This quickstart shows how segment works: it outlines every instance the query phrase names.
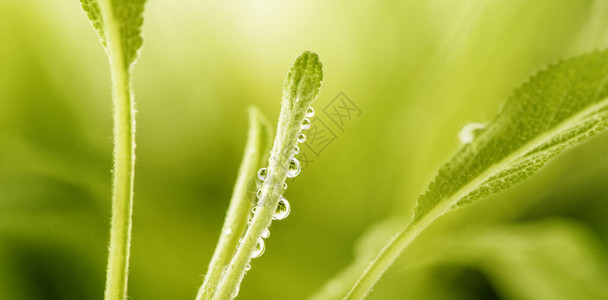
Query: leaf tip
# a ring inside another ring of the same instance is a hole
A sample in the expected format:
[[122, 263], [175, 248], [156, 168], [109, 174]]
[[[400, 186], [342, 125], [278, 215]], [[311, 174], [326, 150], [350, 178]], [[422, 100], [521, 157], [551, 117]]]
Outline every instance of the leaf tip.
[[318, 55], [316, 53], [309, 51], [305, 51], [296, 59], [285, 81], [284, 88], [284, 94], [288, 99], [297, 103], [304, 107], [308, 107], [312, 101], [314, 101], [320, 89], [323, 78], [323, 67]]

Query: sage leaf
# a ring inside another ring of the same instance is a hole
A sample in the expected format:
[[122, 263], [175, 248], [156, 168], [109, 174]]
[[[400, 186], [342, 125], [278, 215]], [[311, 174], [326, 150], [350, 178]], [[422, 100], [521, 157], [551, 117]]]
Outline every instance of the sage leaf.
[[108, 50], [108, 39], [115, 39], [115, 43], [119, 46], [125, 68], [129, 66], [136, 60], [143, 41], [141, 33], [141, 29], [143, 22], [143, 13], [145, 0], [80, 0], [83, 9], [86, 13], [92, 25], [97, 32], [103, 46]]
[[608, 51], [601, 51], [569, 59], [551, 66], [535, 75], [512, 94], [499, 114], [485, 129], [479, 131], [472, 142], [464, 145], [440, 170], [426, 192], [419, 198], [415, 211], [415, 220], [420, 219], [438, 206], [444, 206], [450, 209], [461, 207], [480, 199], [508, 188], [530, 176], [552, 158], [564, 150], [586, 140], [605, 129], [608, 125]]
[[106, 42], [105, 38], [104, 27], [100, 8], [97, 0], [80, 0], [82, 7], [86, 14], [93, 27], [96, 31], [99, 37], [101, 42], [104, 47], [106, 46]]
[[257, 185], [255, 178], [257, 171], [266, 164], [269, 150], [271, 146], [271, 137], [272, 127], [265, 117], [258, 108], [253, 106], [248, 109], [249, 115], [249, 128], [246, 146], [239, 171], [225, 219], [217, 245], [211, 260], [203, 283], [196, 296], [196, 300], [211, 299], [224, 269], [228, 265], [238, 246], [240, 239], [247, 228], [247, 221], [254, 203], [252, 198], [256, 197]]
[[283, 94], [281, 104], [281, 110], [277, 126], [277, 130], [267, 167], [267, 176], [262, 185], [256, 210], [240, 244], [217, 287], [213, 299], [232, 299], [236, 297], [241, 283], [247, 271], [246, 267], [250, 262], [264, 231], [268, 230], [285, 189], [284, 185], [287, 177], [290, 164], [294, 161], [295, 149], [297, 138], [302, 132], [302, 122], [309, 107], [316, 99], [319, 93], [323, 78], [323, 67], [317, 54], [306, 50], [295, 61], [283, 84]]
[[548, 161], [566, 149], [582, 142], [603, 131], [608, 125], [608, 49], [568, 59], [548, 67], [531, 78], [513, 93], [495, 119], [484, 129], [478, 129], [475, 133], [439, 171], [427, 190], [417, 201], [412, 221], [391, 239], [364, 271], [347, 295], [345, 299], [363, 299], [387, 269], [407, 246], [436, 219], [447, 212], [506, 189], [528, 178]]

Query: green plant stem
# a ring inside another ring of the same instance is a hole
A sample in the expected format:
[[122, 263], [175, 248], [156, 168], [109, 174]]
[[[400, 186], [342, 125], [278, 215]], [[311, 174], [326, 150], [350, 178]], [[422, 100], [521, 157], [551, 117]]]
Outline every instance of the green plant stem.
[[260, 207], [254, 217], [252, 224], [248, 229], [239, 248], [236, 253], [218, 287], [213, 299], [231, 299], [236, 297], [242, 281], [246, 272], [246, 267], [250, 262], [252, 258], [251, 256], [261, 236], [263, 231], [269, 227], [278, 203], [278, 197], [276, 202], [273, 206]]
[[294, 154], [298, 136], [302, 130], [301, 126], [307, 109], [316, 98], [319, 92], [323, 76], [321, 64], [316, 54], [306, 51], [296, 59], [284, 83], [281, 110], [277, 127], [277, 131], [267, 169], [267, 177], [263, 184], [257, 206], [257, 210], [238, 248], [222, 278], [212, 299], [232, 299], [238, 294], [238, 290], [246, 272], [246, 266], [250, 263], [257, 244], [261, 239], [262, 234], [271, 224], [273, 215], [276, 211], [280, 198], [284, 192], [284, 185], [289, 165]]
[[436, 219], [451, 208], [447, 205], [438, 206], [433, 210], [437, 212], [431, 212], [421, 219], [415, 220], [394, 236], [367, 267], [344, 299], [352, 300], [355, 299], [364, 299], [372, 289], [375, 284], [403, 251], [406, 248], [411, 244], [414, 239]]
[[[213, 299], [231, 299], [235, 297], [246, 272], [246, 266], [250, 263], [252, 254], [260, 239], [262, 234], [270, 225], [273, 216], [276, 211], [278, 204], [280, 198], [284, 192], [283, 187], [287, 174], [287, 168], [290, 159], [293, 154], [296, 143], [296, 134], [293, 133], [293, 126], [289, 127], [282, 123], [291, 121], [287, 118], [280, 118], [277, 135], [271, 156], [269, 161], [267, 178], [262, 187], [262, 195], [258, 205], [258, 209], [254, 215], [251, 224], [248, 228], [242, 241], [230, 263], [223, 278], [221, 280]], [[297, 124], [297, 133], [300, 130], [301, 118]]]
[[127, 293], [132, 217], [134, 171], [135, 155], [135, 113], [133, 96], [131, 92], [130, 67], [126, 65], [123, 59], [119, 27], [114, 15], [111, 0], [100, 0], [99, 4], [106, 28], [106, 40], [107, 44], [106, 51], [109, 57], [112, 82], [112, 92], [114, 112], [114, 148], [112, 210], [109, 251], [104, 298], [108, 300], [121, 300], [126, 298]]
[[228, 264], [238, 245], [238, 241], [243, 235], [247, 227], [247, 221], [254, 203], [247, 194], [250, 181], [254, 180], [258, 170], [264, 162], [265, 157], [269, 147], [270, 130], [270, 126], [267, 121], [256, 108], [249, 108], [249, 128], [248, 137], [241, 165], [239, 169], [237, 180], [234, 187], [228, 210], [221, 233], [202, 286], [199, 290], [196, 299], [198, 300], [207, 299], [211, 299], [224, 269]]
[[499, 162], [496, 163], [487, 169], [475, 179], [444, 200], [439, 202], [433, 209], [419, 218], [415, 216], [413, 221], [403, 230], [394, 237], [379, 253], [365, 270], [348, 294], [344, 299], [363, 299], [371, 290], [375, 284], [400, 254], [420, 233], [423, 230], [435, 220], [450, 210], [462, 199], [502, 170], [509, 166], [528, 153], [540, 148], [546, 141], [551, 140], [557, 137], [562, 133], [575, 126], [596, 113], [606, 109], [608, 106], [608, 99], [605, 99], [584, 109], [550, 130], [534, 138]]

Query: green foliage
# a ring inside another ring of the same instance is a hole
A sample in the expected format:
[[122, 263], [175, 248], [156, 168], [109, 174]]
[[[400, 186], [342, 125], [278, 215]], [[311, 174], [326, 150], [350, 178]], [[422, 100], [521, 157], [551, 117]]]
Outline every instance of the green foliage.
[[608, 125], [608, 50], [604, 50], [566, 60], [541, 71], [513, 93], [497, 117], [469, 143], [465, 144], [439, 171], [437, 176], [417, 202], [412, 222], [382, 249], [375, 260], [364, 272], [349, 294], [349, 298], [363, 298], [406, 246], [408, 246], [417, 235], [436, 219], [451, 209], [465, 205], [494, 193], [501, 191], [527, 178], [541, 167], [550, 159], [564, 150], [586, 140], [605, 129]]
[[[415, 294], [417, 299], [434, 299], [445, 297], [450, 290], [452, 299], [467, 299], [458, 296], [458, 289], [450, 286], [446, 276], [449, 270], [475, 270], [487, 279], [484, 290], [493, 290], [494, 298], [531, 300], [538, 299], [606, 299], [608, 295], [608, 287], [604, 284], [608, 279], [608, 264], [602, 244], [589, 228], [578, 222], [560, 218], [548, 218], [539, 220], [518, 223], [500, 224], [487, 227], [470, 228], [454, 233], [444, 233], [429, 240], [425, 244], [408, 254], [406, 259], [398, 260], [392, 273], [379, 284], [385, 285], [402, 284], [389, 296], [385, 291], [374, 295], [374, 299], [393, 298], [411, 298]], [[457, 273], [460, 277], [451, 284], [466, 284], [466, 273]], [[415, 280], [421, 277], [428, 280]]]
[[466, 144], [438, 171], [438, 175], [430, 185], [427, 192], [420, 197], [415, 210], [415, 220], [419, 220], [437, 206], [461, 207], [474, 201], [505, 189], [527, 178], [546, 163], [550, 159], [567, 148], [584, 141], [605, 129], [608, 123], [608, 49], [563, 61], [540, 72], [512, 94], [502, 110], [486, 129], [477, 134], [473, 142]]
[[230, 299], [236, 297], [246, 272], [246, 267], [250, 262], [254, 251], [264, 231], [268, 229], [279, 204], [280, 198], [285, 191], [284, 184], [288, 174], [288, 169], [294, 155], [298, 136], [302, 131], [301, 125], [307, 110], [318, 95], [323, 77], [322, 65], [317, 54], [307, 51], [297, 58], [286, 77], [283, 87], [283, 95], [276, 136], [269, 160], [266, 179], [263, 183], [256, 209], [251, 222], [218, 287], [213, 299]]
[[[308, 108], [317, 97], [320, 89], [323, 78], [323, 74], [322, 65], [317, 54], [307, 51], [297, 58], [287, 76], [283, 85], [283, 99], [281, 105], [283, 114], [280, 116], [288, 118], [282, 126], [287, 126], [296, 133], [300, 132], [299, 126]], [[286, 123], [287, 120], [293, 123]]]
[[146, 0], [111, 0], [113, 13], [115, 20], [118, 22], [119, 26], [122, 49], [125, 65], [131, 65], [136, 60], [143, 41], [141, 34], [141, 27], [143, 23], [143, 15], [144, 5]]
[[106, 39], [104, 29], [104, 23], [102, 19], [101, 10], [99, 6], [98, 0], [80, 0], [82, 7], [91, 23], [91, 24], [96, 31], [98, 35], [103, 46], [106, 47]]
[[236, 250], [239, 240], [243, 235], [247, 227], [247, 223], [253, 204], [252, 197], [255, 197], [256, 189], [252, 191], [251, 188], [256, 186], [255, 179], [258, 170], [265, 165], [269, 150], [271, 146], [271, 126], [261, 112], [255, 107], [249, 108], [249, 130], [246, 144], [241, 164], [220, 237], [207, 271], [204, 282], [197, 295], [197, 299], [209, 299], [213, 296], [224, 269], [229, 263]]
[[[272, 223], [265, 255], [253, 261], [236, 299], [304, 299], [356, 257], [360, 258], [335, 298], [342, 299], [377, 252], [407, 222], [418, 197], [458, 145], [457, 131], [468, 122], [488, 124], [514, 87], [547, 63], [607, 46], [607, 1], [552, 0], [370, 1], [339, 2], [314, 0], [287, 5], [282, 1], [265, 2], [150, 1], [145, 8], [145, 49], [134, 70], [137, 105], [137, 159], [132, 253], [129, 268], [129, 298], [150, 300], [193, 299], [217, 241], [246, 143], [247, 119], [243, 108], [254, 104], [274, 119], [279, 113], [282, 81], [294, 54], [307, 46], [321, 53], [326, 73], [323, 92], [314, 104], [318, 117], [339, 137], [317, 157], [309, 153], [311, 134], [297, 157], [304, 164], [304, 155], [313, 160], [284, 194], [292, 204], [292, 214], [284, 221]], [[39, 1], [0, 0], [0, 54], [6, 58], [0, 64], [0, 299], [29, 300], [68, 300], [99, 299], [104, 288], [104, 269], [107, 259], [112, 157], [110, 90], [103, 50], [78, 1]], [[608, 197], [608, 131], [563, 153], [523, 182], [436, 221], [401, 256], [369, 295], [370, 299], [448, 299], [549, 298], [555, 290], [572, 299], [604, 299], [602, 293], [587, 293], [589, 278], [607, 282], [598, 269], [607, 270], [608, 220], [604, 214]], [[364, 113], [345, 123], [343, 132], [328, 119], [325, 109], [342, 90]], [[582, 227], [599, 242], [594, 245], [574, 239], [566, 226], [555, 226], [553, 230], [536, 230], [530, 221], [555, 216]], [[374, 227], [366, 247], [352, 247], [365, 228], [389, 218], [397, 219], [388, 226]], [[575, 255], [573, 249], [598, 250], [596, 255]]]
[[608, 286], [604, 285], [608, 281], [607, 263], [600, 250], [602, 245], [589, 233], [589, 229], [575, 222], [558, 219], [547, 219], [515, 225], [511, 224], [487, 228], [471, 229], [433, 244], [441, 257], [431, 253], [422, 259], [430, 266], [445, 265], [471, 265], [483, 271], [491, 280], [499, 291], [510, 299], [608, 299]]
[[[117, 38], [120, 46], [124, 65], [127, 69], [136, 60], [143, 41], [141, 34], [141, 27], [143, 23], [143, 13], [145, 0], [80, 0], [84, 11], [85, 11], [92, 25], [97, 32], [104, 47], [107, 47], [107, 40], [111, 38]], [[116, 37], [108, 37], [108, 35], [119, 35]], [[111, 30], [117, 30], [117, 32], [111, 32]]]

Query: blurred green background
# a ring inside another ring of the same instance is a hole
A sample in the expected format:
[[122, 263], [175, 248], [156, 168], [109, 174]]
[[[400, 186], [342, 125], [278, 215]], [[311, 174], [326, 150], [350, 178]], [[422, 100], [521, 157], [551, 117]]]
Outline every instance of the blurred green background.
[[[143, 51], [135, 69], [134, 82], [139, 111], [134, 223], [129, 294], [131, 299], [194, 299], [218, 237], [246, 139], [246, 106], [257, 105], [274, 124], [279, 113], [282, 82], [294, 58], [306, 49], [319, 53], [325, 69], [324, 87], [315, 106], [318, 118], [328, 118], [321, 112], [342, 91], [362, 112], [346, 122], [341, 129], [325, 119], [337, 137], [290, 185], [286, 195], [293, 208], [288, 219], [273, 224], [265, 255], [254, 260], [238, 296], [242, 299], [305, 299], [324, 287], [322, 298], [344, 288], [339, 281], [324, 285], [358, 257], [370, 256], [409, 217], [415, 200], [440, 166], [458, 147], [457, 131], [468, 122], [489, 122], [513, 89], [546, 64], [608, 45], [608, 1], [574, 0], [286, 1], [275, 0], [229, 1], [171, 1], [149, 0], [145, 11]], [[0, 0], [0, 299], [102, 299], [110, 212], [112, 130], [109, 70], [105, 54], [77, 1]], [[448, 215], [429, 228], [395, 264], [371, 294], [371, 299], [608, 299], [608, 134], [603, 134], [589, 142], [564, 153], [530, 179], [512, 189]], [[354, 263], [342, 276], [347, 283], [361, 264]]]

